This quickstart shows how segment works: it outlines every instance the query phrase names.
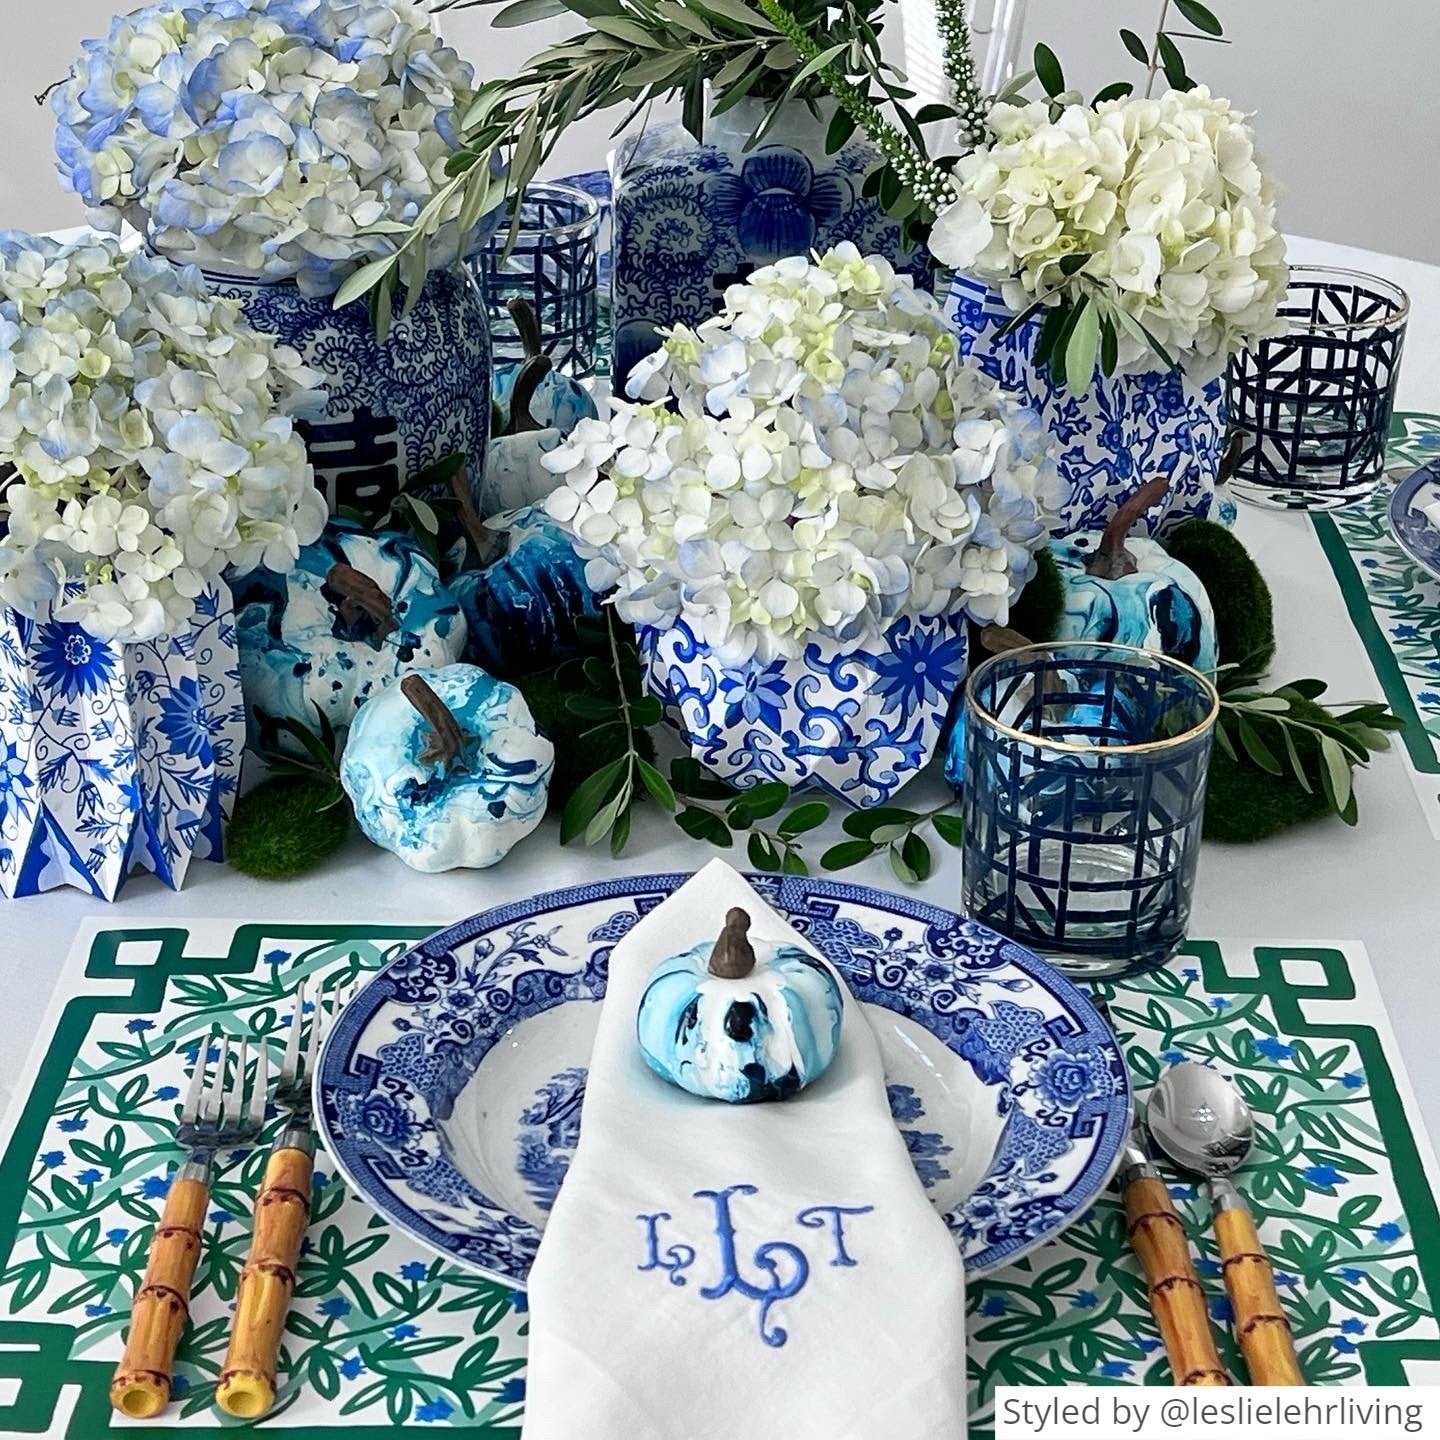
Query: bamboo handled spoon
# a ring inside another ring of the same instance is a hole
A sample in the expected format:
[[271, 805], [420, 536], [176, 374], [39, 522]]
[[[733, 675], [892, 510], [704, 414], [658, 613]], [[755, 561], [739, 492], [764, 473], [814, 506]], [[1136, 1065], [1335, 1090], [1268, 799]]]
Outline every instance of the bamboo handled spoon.
[[1260, 1242], [1254, 1219], [1229, 1175], [1246, 1161], [1254, 1142], [1255, 1118], [1235, 1087], [1216, 1072], [1196, 1062], [1184, 1062], [1169, 1069], [1158, 1082], [1147, 1105], [1147, 1123], [1157, 1145], [1178, 1167], [1207, 1181], [1222, 1258], [1224, 1281], [1232, 1304], [1236, 1331], [1254, 1386], [1298, 1386], [1306, 1384], [1297, 1362], [1291, 1330], [1278, 1298], [1272, 1268]]

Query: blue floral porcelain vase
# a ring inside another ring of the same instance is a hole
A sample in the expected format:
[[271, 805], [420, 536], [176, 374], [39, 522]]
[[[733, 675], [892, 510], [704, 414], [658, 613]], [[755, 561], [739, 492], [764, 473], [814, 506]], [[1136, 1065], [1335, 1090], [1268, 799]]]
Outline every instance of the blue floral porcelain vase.
[[77, 624], [47, 616], [31, 619], [0, 607], [0, 841], [0, 893], [9, 899], [69, 886], [112, 901], [133, 870], [150, 870], [174, 890], [180, 888], [191, 858], [222, 858], [222, 832], [235, 796], [246, 735], [231, 597], [223, 586], [212, 586], [197, 597], [195, 613], [182, 634], [126, 645], [96, 639]]
[[1144, 482], [1163, 476], [1171, 480], [1165, 505], [1150, 512], [1147, 524], [1160, 530], [1184, 517], [1199, 516], [1232, 525], [1235, 515], [1234, 503], [1216, 480], [1225, 437], [1222, 381], [1201, 387], [1177, 372], [1097, 377], [1090, 390], [1080, 397], [1054, 381], [1048, 368], [1035, 366], [1031, 358], [1039, 330], [1039, 320], [1031, 320], [1003, 336], [998, 333], [1013, 317], [998, 292], [966, 276], [954, 278], [945, 309], [960, 334], [962, 349], [987, 375], [1017, 394], [1036, 411], [1053, 439], [1062, 487], [1059, 534], [1103, 529], [1120, 505]]
[[364, 299], [335, 310], [331, 296], [306, 296], [290, 281], [275, 283], [205, 272], [212, 292], [238, 299], [250, 324], [298, 350], [305, 363], [321, 373], [325, 409], [297, 421], [332, 513], [344, 507], [372, 517], [383, 514], [403, 486], [420, 472], [455, 453], [465, 453], [472, 476], [483, 475], [491, 412], [491, 360], [486, 308], [472, 276], [461, 269], [432, 272], [412, 313], [403, 319], [397, 298], [394, 324], [384, 344], [378, 341]]
[[742, 788], [776, 779], [794, 788], [815, 786], [858, 807], [884, 804], [928, 763], [937, 748], [951, 698], [968, 674], [968, 644], [965, 618], [960, 615], [924, 619], [900, 618], [873, 647], [847, 651], [826, 637], [809, 640], [800, 658], [753, 661], [736, 669], [723, 665], [682, 620], [667, 630], [641, 629], [639, 640], [650, 689], [660, 698], [699, 761], [725, 781]]
[[658, 328], [679, 323], [694, 325], [716, 313], [727, 287], [772, 260], [853, 241], [863, 254], [882, 254], [924, 289], [933, 289], [933, 266], [927, 251], [903, 246], [899, 225], [860, 192], [865, 175], [881, 158], [869, 141], [854, 140], [829, 157], [823, 142], [834, 104], [817, 104], [818, 116], [801, 104], [788, 105], [757, 147], [746, 152], [744, 142], [768, 112], [768, 102], [747, 99], [705, 123], [705, 143], [699, 144], [678, 124], [651, 129], [622, 143], [612, 157], [613, 201], [613, 375], [618, 391], [635, 362], [658, 347]]

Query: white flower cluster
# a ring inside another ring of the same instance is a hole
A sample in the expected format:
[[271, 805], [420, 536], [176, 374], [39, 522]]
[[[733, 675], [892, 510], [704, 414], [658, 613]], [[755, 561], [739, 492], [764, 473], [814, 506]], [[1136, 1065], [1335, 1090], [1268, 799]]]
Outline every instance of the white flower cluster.
[[[1247, 343], [1285, 330], [1275, 317], [1286, 286], [1285, 243], [1275, 224], [1274, 188], [1257, 160], [1248, 118], [1201, 86], [1188, 92], [1170, 91], [1158, 99], [1135, 98], [1065, 108], [1053, 122], [1046, 102], [995, 106], [988, 120], [993, 139], [959, 160], [955, 177], [960, 197], [936, 220], [930, 244], [940, 261], [1001, 287], [1007, 305], [1018, 314], [1039, 299], [1088, 296], [1116, 323], [1121, 370], [1152, 368], [1156, 362], [1142, 332], [1147, 332], [1196, 379], [1210, 379]], [[1067, 275], [1077, 255], [1089, 258]]]
[[[127, 219], [161, 252], [214, 269], [275, 279], [294, 277], [307, 293], [330, 293], [361, 263], [393, 252], [394, 236], [366, 230], [411, 224], [444, 181], [444, 164], [453, 151], [457, 110], [473, 96], [473, 69], [440, 42], [425, 11], [410, 0], [163, 0], [114, 21], [107, 40], [86, 42], [85, 53], [53, 96], [60, 176], [84, 199], [97, 226], [111, 230]], [[436, 264], [446, 259], [442, 235], [432, 251]]]
[[547, 500], [547, 511], [575, 535], [593, 588], [616, 589], [616, 609], [632, 623], [665, 627], [682, 617], [727, 665], [800, 653], [808, 636], [825, 635], [852, 649], [876, 638], [895, 618], [965, 611], [980, 622], [1005, 622], [1010, 602], [1032, 574], [1056, 480], [1046, 441], [1033, 417], [1013, 407], [981, 373], [963, 363], [935, 302], [879, 257], [864, 258], [847, 242], [813, 262], [800, 255], [763, 267], [727, 290], [723, 313], [694, 330], [676, 326], [659, 353], [635, 366], [628, 390], [645, 404], [616, 403], [610, 419], [584, 421], [542, 462], [565, 481]]
[[194, 598], [225, 566], [289, 571], [301, 545], [317, 539], [327, 516], [304, 446], [285, 411], [318, 399], [297, 353], [248, 328], [235, 301], [211, 298], [199, 272], [149, 255], [122, 252], [118, 242], [101, 236], [69, 244], [12, 232], [0, 235], [0, 469], [15, 469], [0, 509], [7, 533], [0, 542], [0, 601], [32, 615], [50, 606], [103, 639], [142, 640], [162, 634], [190, 618]]

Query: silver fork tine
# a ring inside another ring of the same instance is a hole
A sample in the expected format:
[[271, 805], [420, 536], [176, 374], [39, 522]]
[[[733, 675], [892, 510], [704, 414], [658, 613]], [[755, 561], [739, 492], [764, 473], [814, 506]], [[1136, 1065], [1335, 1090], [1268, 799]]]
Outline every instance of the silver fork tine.
[[325, 1011], [325, 995], [317, 989], [314, 1011], [306, 1044], [303, 1067], [300, 1078], [307, 1082], [313, 1074], [320, 1036], [324, 1027]]
[[[229, 1048], [229, 1035], [221, 1035], [217, 1067], [206, 1085], [201, 1108], [201, 1122], [208, 1126], [219, 1126], [223, 1120], [223, 1095]], [[206, 1050], [208, 1055], [209, 1041], [207, 1037]]]
[[224, 1100], [225, 1116], [231, 1126], [240, 1124], [245, 1108], [245, 1087], [247, 1075], [249, 1046], [248, 1035], [241, 1038], [234, 1075], [226, 1091]]
[[288, 1086], [295, 1082], [300, 1052], [300, 1033], [303, 1023], [306, 986], [306, 982], [302, 979], [296, 995], [290, 1030], [286, 1040], [280, 1077], [282, 1086]]
[[258, 1041], [254, 1079], [248, 1115], [248, 1128], [258, 1128], [263, 1121], [267, 1098], [268, 1084], [268, 1067], [267, 1048], [263, 1041]]
[[181, 1125], [193, 1125], [198, 1118], [200, 1101], [205, 1076], [209, 1039], [209, 1035], [201, 1036], [198, 1043], [195, 1061], [182, 1106], [180, 1121]]

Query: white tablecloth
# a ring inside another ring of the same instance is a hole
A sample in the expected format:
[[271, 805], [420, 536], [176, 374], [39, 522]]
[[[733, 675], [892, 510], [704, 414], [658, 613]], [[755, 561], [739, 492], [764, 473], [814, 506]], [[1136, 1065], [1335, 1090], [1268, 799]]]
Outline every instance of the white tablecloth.
[[[561, 847], [551, 821], [492, 870], [423, 877], [359, 838], [311, 877], [263, 885], [225, 867], [197, 862], [177, 895], [148, 876], [134, 878], [113, 907], [67, 890], [0, 905], [0, 1104], [6, 1102], [45, 1012], [56, 972], [84, 919], [117, 927], [204, 917], [245, 920], [387, 922], [441, 926], [495, 904], [604, 876], [696, 869], [717, 852], [689, 839], [652, 806], [641, 806], [628, 853], [617, 862], [603, 848]], [[1324, 821], [1254, 847], [1205, 846], [1191, 931], [1197, 937], [1293, 942], [1357, 940], [1369, 949], [1430, 1134], [1440, 1141], [1440, 1051], [1433, 1018], [1440, 967], [1440, 845], [1431, 837], [1398, 750], [1385, 755], [1359, 780], [1360, 826]], [[1380, 698], [1380, 690], [1307, 518], [1241, 507], [1239, 530], [1274, 590], [1280, 647], [1274, 671], [1279, 680], [1314, 675], [1328, 680], [1337, 699]], [[1340, 265], [1381, 274], [1405, 286], [1413, 301], [1398, 398], [1401, 409], [1440, 411], [1440, 267], [1302, 239], [1291, 245], [1294, 261]], [[959, 852], [937, 845], [942, 865], [918, 893], [938, 904], [959, 907]], [[945, 791], [939, 774], [929, 774], [904, 791], [902, 804], [937, 803]], [[889, 889], [896, 884], [883, 857], [842, 876]], [[815, 857], [840, 834], [838, 812], [806, 847]]]

